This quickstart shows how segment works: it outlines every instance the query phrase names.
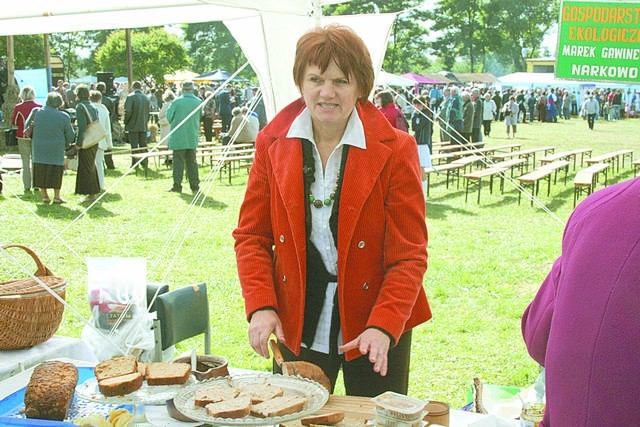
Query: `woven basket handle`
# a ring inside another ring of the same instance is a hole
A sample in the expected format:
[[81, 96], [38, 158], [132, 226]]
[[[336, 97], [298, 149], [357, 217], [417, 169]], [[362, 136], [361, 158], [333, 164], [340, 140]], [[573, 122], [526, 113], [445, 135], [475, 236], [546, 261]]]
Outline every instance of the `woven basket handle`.
[[11, 247], [21, 248], [30, 255], [35, 262], [38, 268], [34, 275], [37, 276], [52, 276], [53, 274], [41, 261], [34, 251], [25, 246], [17, 244], [2, 245], [2, 249], [13, 248]]

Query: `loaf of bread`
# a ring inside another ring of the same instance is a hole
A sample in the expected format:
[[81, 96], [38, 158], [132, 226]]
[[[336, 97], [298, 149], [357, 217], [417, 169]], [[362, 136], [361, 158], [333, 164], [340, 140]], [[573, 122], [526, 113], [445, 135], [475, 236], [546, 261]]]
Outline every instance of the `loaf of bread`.
[[138, 371], [143, 377], [143, 379], [146, 375], [146, 368], [148, 364], [149, 363], [138, 362]]
[[249, 415], [251, 408], [251, 398], [247, 395], [241, 394], [234, 398], [214, 403], [207, 404], [205, 408], [208, 414], [213, 417], [226, 418], [241, 418]]
[[303, 410], [307, 402], [307, 398], [300, 396], [281, 396], [252, 406], [250, 412], [254, 416], [263, 418], [279, 416], [290, 414]]
[[78, 373], [77, 369], [73, 364], [55, 361], [51, 361], [42, 363], [35, 368], [26, 389], [24, 401], [25, 405], [25, 414], [27, 418], [33, 418], [62, 421], [66, 418], [68, 410], [73, 399], [74, 394], [78, 379]]
[[214, 385], [195, 390], [194, 395], [194, 402], [195, 406], [204, 407], [209, 404], [232, 399], [239, 395], [238, 389], [225, 385]]
[[254, 384], [248, 384], [240, 388], [240, 393], [248, 394], [251, 398], [252, 404], [260, 403], [284, 395], [284, 390], [277, 386], [269, 384], [262, 384], [256, 383]]
[[137, 390], [142, 386], [143, 378], [141, 374], [136, 370], [136, 372], [109, 378], [99, 381], [98, 382], [99, 389], [102, 394], [107, 397], [125, 395], [133, 392]]
[[164, 385], [170, 385], [185, 384], [187, 381], [191, 373], [191, 368], [190, 364], [184, 363], [172, 363], [159, 362], [155, 363], [147, 363], [145, 378], [149, 386]]
[[102, 361], [95, 366], [94, 371], [96, 377], [99, 382], [106, 379], [133, 373], [138, 371], [138, 364], [136, 359], [132, 356], [122, 356], [120, 357], [116, 357]]

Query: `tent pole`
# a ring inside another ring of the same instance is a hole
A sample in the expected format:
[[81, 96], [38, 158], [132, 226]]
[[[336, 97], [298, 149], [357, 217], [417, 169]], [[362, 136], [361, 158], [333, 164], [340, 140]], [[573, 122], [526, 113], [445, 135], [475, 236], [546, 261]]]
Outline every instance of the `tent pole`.
[[314, 26], [319, 27], [321, 26], [322, 16], [322, 7], [319, 1], [312, 1], [312, 16], [314, 20]]
[[15, 85], [14, 75], [15, 65], [14, 54], [15, 56], [14, 47], [14, 40], [13, 35], [8, 35], [6, 42], [7, 58], [6, 65], [8, 73], [7, 87]]
[[43, 34], [44, 50], [44, 57], [45, 67], [48, 71], [47, 70], [48, 79], [52, 79], [48, 81], [48, 89], [54, 86], [53, 85], [51, 68], [50, 47], [49, 37], [48, 34]]
[[126, 30], [125, 28], [126, 48], [127, 74], [128, 82], [128, 90], [131, 91], [133, 80], [132, 54], [131, 35], [131, 29], [127, 28]]

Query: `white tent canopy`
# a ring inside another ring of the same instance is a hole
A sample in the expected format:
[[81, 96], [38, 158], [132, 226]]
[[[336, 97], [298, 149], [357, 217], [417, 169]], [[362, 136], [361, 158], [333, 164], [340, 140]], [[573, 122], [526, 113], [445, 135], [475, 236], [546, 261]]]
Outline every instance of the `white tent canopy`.
[[386, 72], [382, 70], [378, 74], [376, 78], [376, 84], [380, 85], [397, 86], [403, 87], [414, 86], [416, 82], [401, 76]]
[[376, 71], [380, 69], [386, 48], [387, 40], [395, 14], [335, 16], [321, 17], [321, 6], [344, 2], [345, 0], [158, 0], [116, 0], [87, 2], [83, 0], [31, 0], [16, 8], [5, 8], [0, 11], [0, 35], [69, 32], [115, 28], [130, 28], [220, 20], [224, 22], [238, 42], [257, 75], [263, 92], [268, 117], [300, 95], [292, 80], [292, 69], [296, 42], [299, 36], [314, 26], [337, 22], [351, 27], [361, 36], [369, 48]]

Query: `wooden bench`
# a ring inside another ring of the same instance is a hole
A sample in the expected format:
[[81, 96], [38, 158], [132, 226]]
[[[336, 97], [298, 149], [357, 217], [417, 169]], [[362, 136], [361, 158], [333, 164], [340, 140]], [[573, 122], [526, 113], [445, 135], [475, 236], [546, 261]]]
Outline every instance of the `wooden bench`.
[[574, 209], [580, 195], [583, 194], [589, 195], [593, 192], [598, 181], [598, 177], [601, 172], [604, 172], [605, 179], [604, 184], [606, 187], [607, 183], [607, 171], [611, 163], [595, 163], [582, 170], [578, 171], [574, 179]]
[[633, 164], [633, 150], [629, 149], [626, 149], [613, 152], [607, 153], [597, 156], [591, 158], [586, 161], [587, 165], [592, 165], [598, 163], [609, 163], [615, 167], [616, 173], [620, 168], [620, 164], [621, 162], [624, 169], [625, 158], [629, 158], [631, 164]]
[[517, 158], [495, 163], [491, 166], [496, 167], [503, 167], [508, 168], [511, 172], [511, 179], [514, 175], [514, 168], [518, 168], [519, 172], [522, 174], [527, 165], [526, 159], [522, 158]]
[[476, 155], [492, 156], [496, 152], [501, 150], [519, 148], [521, 144], [508, 144], [510, 145], [495, 146], [491, 147], [475, 148], [467, 149], [446, 153], [442, 153], [436, 154], [431, 156], [432, 161], [438, 161], [443, 160], [447, 163], [449, 163], [456, 159], [467, 156]]
[[573, 162], [573, 169], [576, 170], [577, 160], [577, 156], [580, 155], [581, 157], [581, 162], [580, 166], [582, 167], [584, 163], [585, 156], [591, 158], [592, 148], [583, 148], [574, 150], [558, 152], [544, 157], [540, 159], [541, 166], [558, 160], [569, 160]]
[[[564, 169], [565, 173], [565, 183], [570, 162], [566, 160], [557, 160], [557, 161], [547, 164], [517, 178], [520, 184], [525, 190], [527, 186], [531, 186], [531, 206], [533, 206], [533, 200], [539, 192], [539, 184], [541, 180], [547, 180], [547, 196], [550, 196], [551, 178], [553, 174], [554, 178], [554, 185], [557, 179], [557, 174], [558, 170]], [[521, 204], [521, 199], [522, 191], [518, 191], [518, 204]]]
[[632, 162], [632, 165], [634, 169], [634, 176], [638, 176], [637, 175], [640, 170], [640, 159], [639, 159]]
[[501, 188], [503, 191], [504, 177], [503, 173], [509, 169], [505, 167], [490, 167], [488, 168], [469, 173], [462, 175], [465, 179], [466, 184], [465, 189], [465, 202], [467, 202], [469, 189], [470, 185], [474, 183], [476, 184], [478, 188], [477, 203], [480, 204], [480, 198], [482, 183], [482, 178], [489, 178], [489, 183], [490, 193], [492, 193], [493, 185], [493, 179], [495, 175], [499, 175], [501, 179]]

